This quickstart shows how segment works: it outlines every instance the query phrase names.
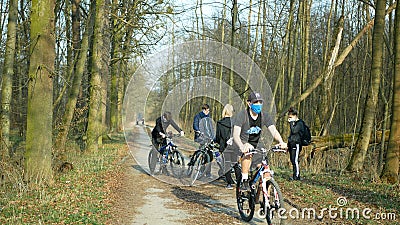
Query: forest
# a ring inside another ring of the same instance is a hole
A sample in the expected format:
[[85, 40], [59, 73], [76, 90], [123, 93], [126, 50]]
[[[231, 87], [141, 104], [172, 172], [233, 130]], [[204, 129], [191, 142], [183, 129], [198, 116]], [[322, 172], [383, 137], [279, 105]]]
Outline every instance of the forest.
[[[198, 0], [184, 1], [162, 0], [0, 0], [0, 57], [1, 85], [0, 176], [2, 186], [31, 186], [52, 185], [57, 179], [57, 172], [65, 166], [74, 164], [67, 156], [71, 150], [77, 152], [83, 158], [98, 154], [109, 137], [123, 133], [126, 117], [133, 121], [144, 118], [145, 122], [154, 121], [162, 112], [164, 102], [179, 84], [187, 80], [198, 81], [179, 91], [184, 102], [175, 117], [189, 137], [193, 136], [192, 119], [204, 102], [210, 103], [212, 119], [219, 120], [223, 106], [216, 96], [238, 96], [244, 101], [249, 93], [249, 82], [231, 69], [232, 64], [218, 65], [210, 62], [192, 61], [177, 64], [163, 74], [151, 77], [136, 72], [150, 56], [161, 61], [166, 59], [153, 54], [190, 41], [211, 41], [224, 44], [239, 51], [253, 62], [269, 85], [261, 92], [270, 93], [277, 126], [286, 140], [289, 130], [285, 115], [290, 106], [297, 108], [302, 119], [310, 126], [314, 142], [305, 149], [305, 168], [318, 172], [339, 170], [343, 172], [362, 176], [368, 173], [368, 179], [390, 184], [399, 183], [400, 125], [400, 15], [396, 9], [400, 4], [394, 0], [326, 0], [322, 1], [304, 0]], [[130, 95], [131, 102], [146, 92], [145, 102], [137, 101], [129, 111], [123, 110], [128, 85], [136, 87]], [[228, 94], [224, 88], [215, 89], [207, 81], [212, 78], [221, 81], [230, 88]], [[207, 96], [190, 96], [188, 90], [195, 93], [197, 85], [213, 92]], [[334, 155], [334, 149], [345, 149], [343, 154]], [[328, 160], [337, 156], [340, 166]], [[252, 79], [252, 71], [247, 71], [247, 78]], [[154, 86], [146, 85], [150, 80]]]

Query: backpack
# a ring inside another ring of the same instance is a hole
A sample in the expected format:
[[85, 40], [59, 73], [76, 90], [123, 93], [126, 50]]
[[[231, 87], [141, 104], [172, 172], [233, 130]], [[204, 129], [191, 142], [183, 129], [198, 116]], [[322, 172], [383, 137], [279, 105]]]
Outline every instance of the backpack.
[[301, 140], [302, 140], [302, 146], [308, 146], [311, 142], [311, 134], [310, 129], [303, 120], [302, 123], [303, 121], [303, 127], [304, 131], [303, 129]]

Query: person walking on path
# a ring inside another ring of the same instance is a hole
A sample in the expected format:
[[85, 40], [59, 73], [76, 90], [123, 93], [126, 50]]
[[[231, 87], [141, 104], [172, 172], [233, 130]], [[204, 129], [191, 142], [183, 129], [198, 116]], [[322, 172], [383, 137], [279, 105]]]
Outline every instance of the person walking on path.
[[[234, 110], [232, 105], [228, 104], [226, 104], [222, 112], [222, 119], [218, 121], [217, 120], [215, 142], [219, 144], [220, 148], [220, 152], [224, 154], [225, 160], [227, 163], [223, 167], [227, 169], [231, 167], [230, 163], [234, 163], [237, 159], [237, 154], [233, 153], [235, 152], [231, 150], [226, 150], [226, 149], [228, 145], [232, 145], [231, 133], [232, 125], [231, 117], [233, 116], [233, 112]], [[229, 189], [233, 189], [233, 186], [234, 182], [231, 176], [231, 174], [230, 169], [225, 173], [225, 177], [227, 184], [226, 188]]]

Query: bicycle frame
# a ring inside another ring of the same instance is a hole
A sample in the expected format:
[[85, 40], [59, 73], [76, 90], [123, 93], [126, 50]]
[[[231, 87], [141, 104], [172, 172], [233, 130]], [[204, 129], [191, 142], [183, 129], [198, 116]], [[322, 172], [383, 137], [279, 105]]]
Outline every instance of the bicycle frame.
[[[176, 148], [177, 146], [173, 143], [172, 138], [173, 137], [166, 137], [166, 140], [167, 144], [161, 147], [158, 151], [160, 152], [164, 151], [165, 158], [163, 158], [163, 162], [161, 163], [167, 163], [169, 153], [171, 153], [172, 148]], [[166, 151], [163, 150], [168, 150]]]
[[153, 148], [149, 153], [148, 160], [149, 167], [151, 175], [153, 174], [158, 164], [159, 166], [159, 171], [167, 175], [170, 173], [166, 169], [169, 163], [170, 168], [170, 172], [174, 173], [174, 176], [181, 177], [184, 166], [184, 159], [182, 154], [178, 151], [177, 147], [172, 140], [172, 136], [181, 136], [179, 135], [170, 135], [165, 138], [163, 146], [158, 149]]
[[[242, 218], [243, 219], [248, 222], [252, 219], [254, 211], [254, 206], [259, 203], [261, 207], [258, 212], [260, 217], [266, 217], [268, 223], [271, 223], [272, 216], [271, 212], [282, 207], [283, 205], [283, 197], [280, 191], [279, 185], [276, 182], [273, 177], [274, 173], [270, 168], [268, 161], [267, 151], [264, 149], [260, 150], [258, 149], [254, 149], [244, 155], [259, 153], [264, 154], [261, 163], [256, 170], [252, 170], [249, 179], [250, 191], [241, 191], [238, 185], [236, 194], [238, 203], [238, 208]], [[248, 201], [250, 211], [243, 211], [246, 203], [243, 203], [243, 199]], [[238, 161], [235, 171], [241, 172], [241, 168], [240, 161]], [[276, 148], [269, 149], [275, 152], [280, 151], [285, 152], [285, 150], [276, 149]], [[261, 192], [263, 197], [262, 202], [260, 198]], [[238, 184], [240, 184], [240, 181], [238, 177]]]
[[[260, 192], [261, 190], [266, 200], [266, 207], [270, 207], [269, 202], [269, 197], [270, 197], [267, 189], [266, 184], [268, 180], [273, 179], [273, 176], [274, 172], [270, 169], [269, 164], [268, 164], [266, 159], [263, 159], [260, 167], [257, 171], [255, 176], [250, 182], [250, 184], [251, 188], [255, 190], [256, 203], [258, 203], [259, 197], [261, 193]], [[256, 190], [256, 185], [258, 181], [259, 182], [259, 186]], [[279, 196], [275, 196], [276, 199]]]

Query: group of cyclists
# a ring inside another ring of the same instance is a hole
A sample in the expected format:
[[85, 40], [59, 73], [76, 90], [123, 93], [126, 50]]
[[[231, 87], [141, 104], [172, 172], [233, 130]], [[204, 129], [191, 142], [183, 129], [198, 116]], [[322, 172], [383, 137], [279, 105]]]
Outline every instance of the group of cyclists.
[[[276, 146], [282, 149], [286, 149], [290, 154], [290, 158], [293, 168], [293, 174], [290, 180], [300, 180], [299, 161], [299, 154], [302, 148], [301, 137], [303, 130], [303, 123], [299, 122], [298, 111], [291, 107], [288, 112], [288, 121], [290, 124], [290, 135], [286, 144], [283, 139], [280, 133], [277, 129], [271, 116], [262, 110], [264, 103], [262, 96], [257, 92], [251, 92], [247, 99], [247, 108], [234, 115], [234, 110], [232, 105], [226, 104], [222, 112], [222, 118], [217, 122], [215, 136], [212, 125], [208, 122], [200, 123], [203, 118], [210, 118], [204, 121], [211, 121], [210, 116], [210, 108], [208, 104], [203, 104], [200, 112], [196, 114], [193, 120], [194, 141], [202, 144], [202, 136], [213, 137], [214, 141], [219, 144], [219, 151], [224, 153], [225, 161], [235, 162], [241, 155], [241, 175], [240, 190], [245, 191], [250, 189], [248, 181], [250, 168], [252, 163], [253, 154], [245, 154], [253, 149], [257, 148], [261, 138], [261, 133], [266, 127], [274, 139], [277, 143]], [[156, 149], [160, 149], [161, 146], [165, 145], [166, 129], [170, 125], [184, 137], [184, 132], [174, 121], [170, 112], [165, 112], [156, 120], [156, 124], [152, 132], [152, 143]], [[228, 171], [225, 175], [227, 184], [226, 188], [232, 190], [234, 182]], [[210, 134], [204, 134], [200, 131], [208, 131]]]

